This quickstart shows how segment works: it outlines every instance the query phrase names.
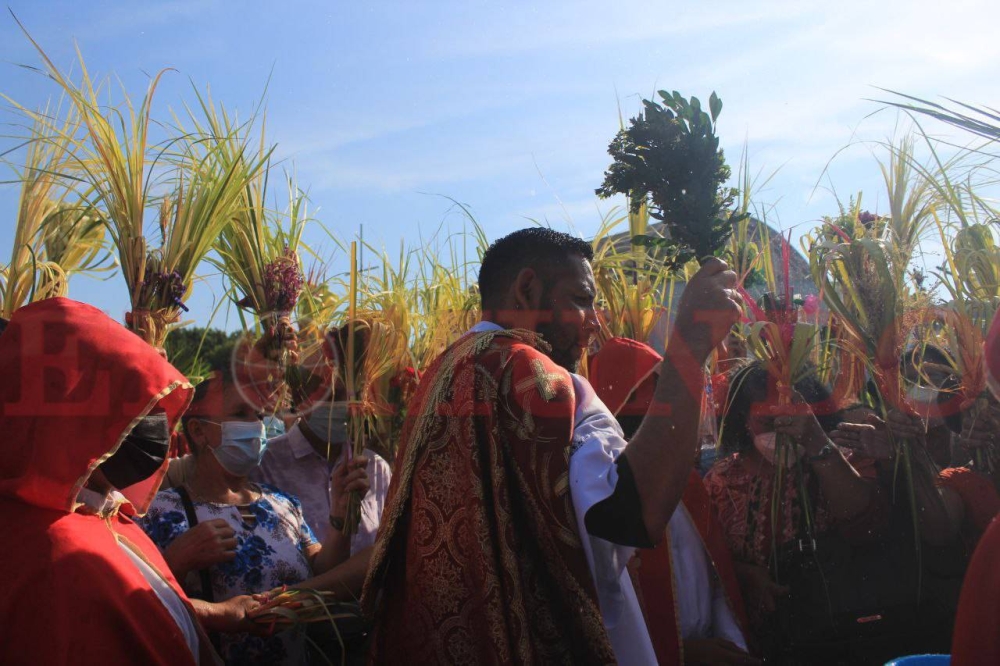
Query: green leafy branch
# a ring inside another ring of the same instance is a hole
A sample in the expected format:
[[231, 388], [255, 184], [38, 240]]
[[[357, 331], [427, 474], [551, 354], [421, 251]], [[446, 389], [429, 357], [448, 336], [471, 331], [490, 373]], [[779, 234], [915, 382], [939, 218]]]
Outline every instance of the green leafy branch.
[[595, 192], [605, 198], [624, 193], [628, 198], [631, 212], [637, 213], [644, 205], [648, 206], [650, 217], [663, 222], [667, 233], [662, 239], [636, 235], [632, 244], [662, 249], [666, 268], [675, 270], [693, 259], [714, 255], [719, 252], [733, 232], [733, 225], [741, 219], [741, 214], [731, 212], [739, 190], [724, 186], [731, 174], [716, 136], [716, 123], [723, 104], [713, 91], [707, 113], [696, 96], [687, 100], [675, 91], [670, 93], [660, 90], [661, 103], [643, 99], [644, 111], [619, 132], [609, 145], [608, 151], [614, 160], [605, 173], [604, 183]]

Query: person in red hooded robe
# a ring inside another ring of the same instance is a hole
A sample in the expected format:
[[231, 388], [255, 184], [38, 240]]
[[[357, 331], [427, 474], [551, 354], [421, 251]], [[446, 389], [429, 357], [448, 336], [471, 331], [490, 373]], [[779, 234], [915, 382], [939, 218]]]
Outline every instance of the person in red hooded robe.
[[202, 628], [224, 631], [241, 627], [253, 602], [246, 596], [224, 604], [189, 603], [153, 543], [132, 520], [148, 506], [165, 471], [170, 433], [192, 396], [188, 380], [141, 339], [93, 307], [64, 298], [52, 298], [16, 310], [0, 340], [0, 470], [0, 531], [4, 539], [0, 562], [5, 581], [0, 596], [0, 664], [186, 664], [215, 662], [216, 656]]
[[[668, 524], [665, 537], [655, 548], [638, 550], [632, 567], [650, 636], [659, 664], [708, 663], [757, 663], [747, 654], [746, 621], [740, 589], [724, 534], [701, 479], [692, 462], [692, 469], [679, 506]], [[662, 357], [646, 344], [624, 338], [612, 338], [602, 345], [600, 351], [588, 361], [588, 378], [598, 396], [619, 421], [627, 439], [631, 436], [651, 402]]]
[[[994, 518], [980, 540], [967, 570], [960, 597], [952, 643], [952, 664], [959, 666], [1000, 663], [1000, 556], [1000, 518]], [[988, 370], [988, 385], [994, 396], [1000, 400], [1000, 317], [995, 317], [985, 343], [985, 354]]]

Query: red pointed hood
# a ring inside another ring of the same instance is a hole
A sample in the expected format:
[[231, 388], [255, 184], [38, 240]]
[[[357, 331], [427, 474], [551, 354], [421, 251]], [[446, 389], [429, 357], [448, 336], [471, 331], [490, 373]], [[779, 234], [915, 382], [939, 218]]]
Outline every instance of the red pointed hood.
[[613, 414], [641, 416], [645, 414], [651, 402], [655, 385], [654, 373], [662, 360], [661, 356], [648, 345], [626, 338], [611, 338], [603, 344], [597, 354], [591, 357], [588, 363], [588, 378], [597, 395]]
[[[114, 453], [137, 422], [157, 406], [165, 410], [171, 431], [190, 401], [193, 389], [185, 377], [137, 336], [94, 307], [65, 298], [51, 298], [17, 309], [0, 341], [0, 496], [13, 497], [32, 505], [70, 512], [76, 510], [78, 492], [98, 465]], [[159, 486], [167, 464], [149, 479], [122, 491], [137, 513], [143, 513]]]

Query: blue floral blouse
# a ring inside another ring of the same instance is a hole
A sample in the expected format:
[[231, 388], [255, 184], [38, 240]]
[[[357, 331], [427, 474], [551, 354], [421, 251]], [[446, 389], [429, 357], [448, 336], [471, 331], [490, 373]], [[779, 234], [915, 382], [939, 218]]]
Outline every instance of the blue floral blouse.
[[[305, 551], [318, 542], [306, 522], [298, 499], [266, 484], [260, 484], [261, 496], [248, 507], [255, 519], [245, 523], [237, 506], [194, 501], [195, 512], [199, 522], [222, 518], [235, 531], [237, 543], [235, 560], [214, 565], [209, 569], [215, 601], [222, 601], [239, 595], [265, 592], [281, 586], [299, 583], [313, 575]], [[228, 664], [300, 664], [306, 661], [305, 636], [303, 631], [292, 629], [268, 638], [255, 637], [245, 634], [221, 635], [222, 655]], [[138, 523], [162, 551], [190, 527], [179, 494], [174, 488], [158, 492], [147, 514]], [[199, 571], [192, 571], [180, 582], [188, 596], [204, 599]]]

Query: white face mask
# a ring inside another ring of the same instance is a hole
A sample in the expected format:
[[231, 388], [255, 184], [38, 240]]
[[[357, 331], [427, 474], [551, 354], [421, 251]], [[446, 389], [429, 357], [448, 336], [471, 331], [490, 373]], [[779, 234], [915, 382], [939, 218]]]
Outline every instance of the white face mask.
[[333, 403], [318, 403], [307, 416], [307, 423], [309, 428], [314, 434], [332, 444], [344, 443], [347, 439], [347, 402], [337, 402]]
[[938, 388], [914, 385], [909, 388], [907, 392], [907, 399], [912, 403], [914, 407], [918, 407], [922, 410], [926, 410], [929, 406], [936, 405], [939, 392]]
[[920, 386], [915, 385], [910, 387], [907, 391], [907, 400], [915, 411], [928, 422], [928, 427], [935, 427], [940, 425], [944, 422], [940, 417], [940, 409], [938, 406], [938, 399], [940, 394], [940, 390], [934, 387]]
[[235, 476], [247, 476], [259, 465], [266, 449], [267, 441], [264, 423], [260, 421], [226, 421], [221, 423], [222, 436], [220, 445], [212, 450], [219, 463], [226, 471]]
[[271, 439], [285, 434], [286, 430], [284, 422], [281, 418], [273, 415], [269, 415], [264, 417], [263, 421], [265, 426], [266, 435], [268, 439]]
[[[768, 432], [755, 435], [753, 441], [755, 449], [772, 465], [776, 464], [776, 432]], [[785, 467], [789, 469], [795, 465], [799, 458], [804, 455], [805, 450], [801, 445], [796, 444], [792, 447], [787, 446], [783, 447], [782, 456], [784, 460]]]

